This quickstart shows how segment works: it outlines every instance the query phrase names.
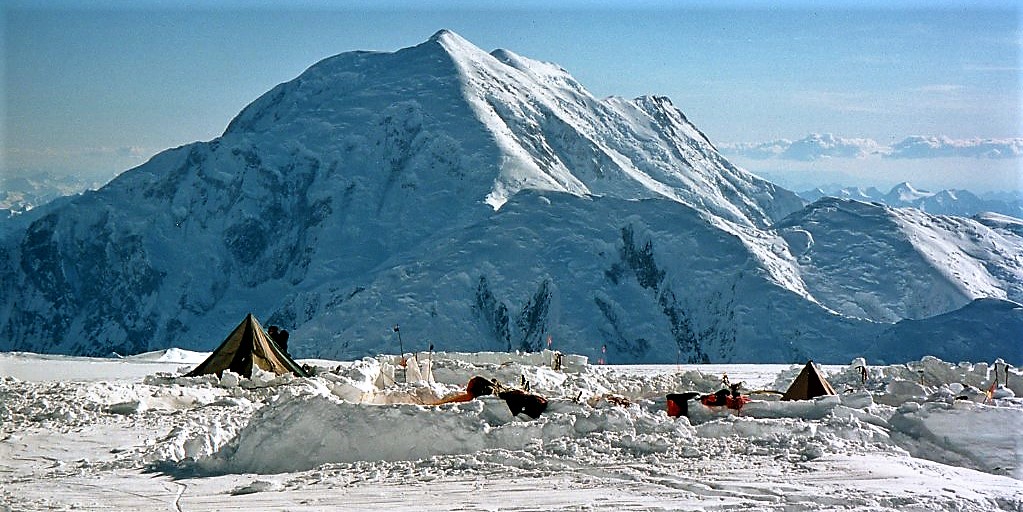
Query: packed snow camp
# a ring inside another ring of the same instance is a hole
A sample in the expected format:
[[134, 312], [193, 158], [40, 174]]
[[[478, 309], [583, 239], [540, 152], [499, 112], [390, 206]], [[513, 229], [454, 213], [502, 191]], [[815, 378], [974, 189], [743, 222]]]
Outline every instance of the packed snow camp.
[[935, 358], [878, 367], [858, 358], [847, 365], [605, 365], [553, 350], [531, 353], [445, 353], [431, 349], [345, 361], [295, 358], [250, 314], [210, 354], [173, 349], [113, 359], [2, 352], [0, 478], [2, 510], [382, 510], [413, 503], [417, 510], [1023, 510], [1023, 399], [1023, 372], [1008, 362], [945, 362]]

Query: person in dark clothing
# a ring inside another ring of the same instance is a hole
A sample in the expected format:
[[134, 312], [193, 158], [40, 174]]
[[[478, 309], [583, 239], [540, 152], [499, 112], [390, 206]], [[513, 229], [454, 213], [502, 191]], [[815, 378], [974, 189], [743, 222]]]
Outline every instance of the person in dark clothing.
[[440, 400], [431, 405], [437, 405], [470, 401], [476, 398], [487, 395], [495, 395], [505, 401], [513, 415], [524, 413], [534, 419], [538, 418], [547, 408], [548, 402], [546, 398], [520, 389], [511, 389], [505, 387], [495, 380], [487, 379], [476, 375], [468, 381], [465, 392], [453, 395]]
[[498, 392], [497, 396], [505, 401], [513, 415], [523, 413], [536, 420], [547, 409], [548, 401], [544, 397], [517, 389], [512, 389]]
[[288, 349], [288, 341], [290, 334], [286, 329], [281, 329], [278, 334], [277, 340], [275, 340], [281, 350], [290, 357], [290, 353]]
[[290, 357], [290, 353], [288, 351], [288, 340], [290, 333], [286, 330], [280, 329], [277, 325], [272, 325], [266, 330], [270, 337], [281, 350]]

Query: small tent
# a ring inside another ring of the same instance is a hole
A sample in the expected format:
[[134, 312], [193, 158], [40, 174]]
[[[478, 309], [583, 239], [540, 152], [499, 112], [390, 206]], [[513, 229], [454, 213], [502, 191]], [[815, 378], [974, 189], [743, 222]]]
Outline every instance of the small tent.
[[817, 369], [814, 365], [812, 360], [808, 362], [784, 394], [781, 400], [808, 400], [818, 396], [831, 395], [836, 395], [836, 393], [831, 385]]
[[252, 314], [250, 313], [228, 336], [206, 360], [186, 375], [188, 377], [214, 373], [220, 376], [224, 370], [229, 370], [245, 377], [251, 377], [254, 365], [264, 370], [279, 375], [290, 372], [302, 377], [309, 376], [307, 372], [276, 345]]

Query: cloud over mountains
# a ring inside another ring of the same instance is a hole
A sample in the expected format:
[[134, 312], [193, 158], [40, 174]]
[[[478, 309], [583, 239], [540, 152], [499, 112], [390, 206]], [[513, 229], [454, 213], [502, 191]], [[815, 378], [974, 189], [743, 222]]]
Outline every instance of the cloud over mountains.
[[812, 161], [835, 158], [863, 158], [874, 155], [894, 159], [921, 159], [954, 157], [999, 159], [1023, 157], [1023, 138], [989, 139], [954, 139], [944, 136], [912, 136], [887, 146], [868, 138], [845, 138], [826, 133], [812, 134], [798, 140], [781, 139], [757, 143], [720, 144], [719, 149], [725, 154], [761, 160], [775, 159], [801, 161]]

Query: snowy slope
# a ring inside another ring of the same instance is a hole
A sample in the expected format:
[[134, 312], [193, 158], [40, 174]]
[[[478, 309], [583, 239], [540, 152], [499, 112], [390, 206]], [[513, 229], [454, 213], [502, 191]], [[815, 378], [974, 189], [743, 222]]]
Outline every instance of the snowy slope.
[[[991, 298], [983, 298], [975, 300], [958, 310], [923, 320], [904, 319], [898, 322], [881, 333], [873, 345], [864, 351], [865, 356], [883, 362], [919, 358], [932, 353], [942, 353], [950, 360], [966, 360], [977, 354], [986, 355], [992, 359], [1000, 357], [1010, 361], [1023, 360], [1023, 343], [1019, 342], [1023, 328], [1023, 304], [1015, 302]], [[1010, 340], [1006, 344], [1000, 340]]]
[[836, 198], [823, 198], [774, 226], [788, 242], [800, 268], [800, 272], [814, 297], [828, 307], [843, 314], [883, 322], [894, 322], [904, 318], [921, 319], [957, 309], [978, 298], [987, 297], [1023, 302], [1023, 238], [1005, 229], [992, 229], [975, 220], [956, 217], [933, 216], [917, 210], [891, 208], [876, 204]]
[[[611, 362], [737, 360], [752, 354], [764, 361], [784, 361], [827, 352], [815, 348], [815, 331], [823, 326], [845, 334], [872, 327], [868, 322], [850, 322], [780, 286], [740, 238], [705, 222], [698, 212], [674, 202], [657, 200], [627, 201], [603, 197], [581, 200], [562, 194], [522, 192], [490, 219], [468, 228], [441, 233], [420, 251], [388, 261], [384, 270], [351, 291], [329, 300], [317, 292], [296, 298], [292, 311], [317, 311], [298, 322], [336, 333], [336, 342], [318, 347], [324, 354], [335, 357], [345, 354], [365, 355], [396, 348], [389, 324], [400, 322], [406, 337], [425, 347], [431, 341], [442, 347], [450, 343], [472, 350], [540, 350], [550, 335], [557, 346], [598, 358], [604, 346]], [[834, 351], [843, 355], [856, 351], [855, 341], [845, 341]], [[378, 318], [376, 322], [349, 323], [350, 327], [338, 331], [346, 318]], [[764, 329], [787, 341], [779, 344], [764, 343]], [[765, 237], [763, 243], [780, 239]]]
[[[357, 356], [395, 349], [391, 326], [400, 322], [424, 346], [429, 339], [445, 349], [536, 349], [549, 334], [563, 348], [594, 356], [603, 346], [616, 361], [843, 360], [860, 353], [897, 320], [949, 313], [980, 297], [1019, 300], [1019, 240], [974, 222], [936, 221], [910, 214], [868, 214], [849, 227], [841, 216], [820, 215], [792, 194], [731, 165], [665, 97], [596, 99], [563, 69], [500, 50], [488, 54], [447, 30], [418, 45], [391, 53], [351, 52], [328, 58], [258, 98], [232, 121], [222, 137], [165, 151], [98, 190], [32, 210], [4, 225], [0, 262], [0, 349], [99, 355], [136, 353], [167, 346], [209, 350], [248, 312], [293, 331], [293, 343], [304, 355]], [[894, 289], [887, 278], [907, 272], [924, 276], [921, 290]], [[888, 248], [884, 259], [852, 242], [859, 236]], [[909, 242], [907, 233], [938, 237], [940, 243]], [[850, 276], [850, 267], [872, 278]], [[771, 226], [791, 214], [778, 230]]]

